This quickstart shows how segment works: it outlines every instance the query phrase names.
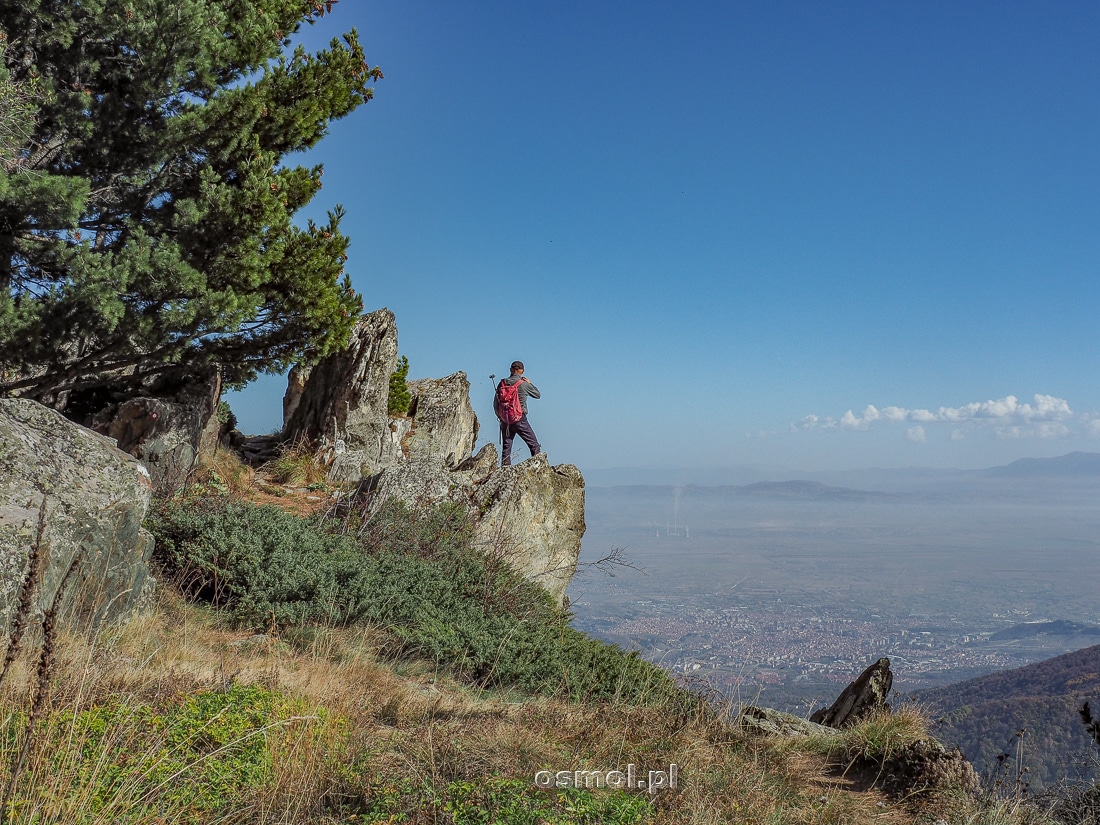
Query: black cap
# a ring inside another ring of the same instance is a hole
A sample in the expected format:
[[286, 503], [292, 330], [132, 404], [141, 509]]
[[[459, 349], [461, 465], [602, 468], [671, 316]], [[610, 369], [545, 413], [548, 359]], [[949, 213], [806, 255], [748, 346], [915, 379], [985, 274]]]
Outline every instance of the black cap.
[[523, 362], [517, 360], [513, 361], [510, 368], [512, 372], [514, 372], [525, 369]]

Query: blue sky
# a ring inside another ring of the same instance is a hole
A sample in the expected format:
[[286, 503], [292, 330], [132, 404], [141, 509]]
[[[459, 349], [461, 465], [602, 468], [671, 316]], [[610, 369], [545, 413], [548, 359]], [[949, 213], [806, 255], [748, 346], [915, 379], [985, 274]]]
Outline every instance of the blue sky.
[[[804, 470], [883, 466], [991, 466], [1019, 458], [1100, 449], [1100, 390], [1096, 371], [1100, 246], [1100, 5], [1093, 3], [664, 3], [342, 2], [303, 38], [312, 48], [355, 26], [370, 62], [385, 72], [372, 101], [344, 120], [300, 163], [324, 163], [325, 187], [301, 218], [318, 217], [338, 202], [348, 210], [342, 228], [352, 239], [348, 269], [368, 308], [393, 309], [412, 377], [469, 374], [484, 441], [496, 439], [489, 378], [519, 357], [542, 392], [529, 417], [552, 462], [594, 469], [616, 466], [718, 467], [757, 464]], [[270, 377], [229, 398], [245, 429], [263, 433], [278, 428], [284, 380]]]

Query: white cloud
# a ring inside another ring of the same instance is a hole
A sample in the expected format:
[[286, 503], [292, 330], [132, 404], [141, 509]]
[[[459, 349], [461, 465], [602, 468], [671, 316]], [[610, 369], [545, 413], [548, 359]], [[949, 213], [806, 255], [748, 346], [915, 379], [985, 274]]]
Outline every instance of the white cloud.
[[[814, 430], [841, 428], [856, 431], [867, 431], [877, 422], [917, 424], [907, 430], [907, 436], [913, 440], [926, 440], [925, 425], [954, 424], [951, 440], [961, 440], [965, 435], [965, 429], [990, 428], [1000, 437], [1009, 438], [1031, 437], [1057, 438], [1072, 434], [1066, 422], [1075, 417], [1067, 400], [1050, 395], [1035, 394], [1031, 403], [1020, 403], [1015, 395], [981, 402], [972, 402], [955, 407], [942, 406], [934, 410], [921, 408], [909, 409], [893, 405], [879, 407], [869, 403], [858, 416], [850, 409], [838, 419], [827, 416], [809, 415], [791, 429]], [[1090, 420], [1087, 415], [1079, 417], [1090, 434], [1100, 436], [1100, 421]]]
[[840, 424], [843, 428], [848, 429], [865, 430], [869, 428], [869, 422], [862, 417], [856, 418], [852, 411], [848, 410], [840, 419]]

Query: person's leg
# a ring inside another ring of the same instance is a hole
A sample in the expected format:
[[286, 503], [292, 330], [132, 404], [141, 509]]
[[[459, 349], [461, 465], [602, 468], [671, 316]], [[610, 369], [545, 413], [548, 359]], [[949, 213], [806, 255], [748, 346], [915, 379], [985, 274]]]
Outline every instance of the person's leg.
[[515, 434], [515, 427], [502, 422], [500, 424], [502, 444], [501, 466], [509, 466], [511, 462], [511, 454], [513, 442]]
[[514, 431], [520, 435], [530, 450], [532, 457], [541, 451], [540, 445], [525, 415], [513, 427]]

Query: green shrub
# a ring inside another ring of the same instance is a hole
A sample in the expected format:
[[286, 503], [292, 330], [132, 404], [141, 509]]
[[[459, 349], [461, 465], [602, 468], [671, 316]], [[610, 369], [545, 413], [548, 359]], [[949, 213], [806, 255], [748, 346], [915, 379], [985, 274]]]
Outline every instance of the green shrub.
[[409, 363], [406, 356], [401, 356], [389, 382], [388, 413], [392, 416], [402, 416], [407, 415], [411, 401], [411, 395], [407, 383], [407, 377], [409, 369]]
[[440, 820], [457, 824], [506, 823], [510, 825], [566, 825], [628, 825], [652, 819], [655, 809], [652, 799], [622, 790], [593, 791], [575, 788], [548, 790], [537, 789], [529, 779], [509, 779], [501, 777], [489, 777], [475, 781], [456, 781], [448, 783], [441, 793], [431, 786], [418, 787], [409, 782], [381, 787], [366, 803], [361, 821], [369, 823], [393, 822], [395, 816], [409, 817], [409, 821], [433, 821]]
[[220, 425], [222, 431], [227, 432], [236, 428], [238, 423], [237, 417], [227, 401], [220, 400], [216, 409], [215, 416]]
[[[118, 699], [77, 711], [62, 710], [48, 716], [36, 735], [43, 744], [13, 797], [27, 805], [59, 806], [60, 819], [50, 821], [147, 822], [165, 810], [175, 811], [173, 822], [206, 823], [237, 810], [247, 793], [266, 784], [272, 777], [272, 759], [268, 733], [283, 720], [276, 695], [257, 685], [234, 685], [226, 691], [199, 692], [163, 709]], [[3, 729], [5, 743], [23, 723], [16, 713], [6, 718]]]
[[443, 506], [415, 516], [399, 505], [392, 505], [365, 526], [360, 537], [327, 533], [316, 524], [273, 507], [209, 499], [164, 505], [149, 525], [156, 539], [156, 558], [187, 594], [224, 608], [240, 623], [263, 627], [274, 621], [283, 626], [319, 622], [337, 625], [364, 621], [388, 630], [404, 649], [450, 668], [456, 675], [482, 686], [506, 685], [527, 692], [599, 699], [668, 703], [685, 699], [665, 672], [635, 655], [591, 638], [571, 627], [545, 590], [522, 577], [508, 565], [473, 550], [461, 507]]

